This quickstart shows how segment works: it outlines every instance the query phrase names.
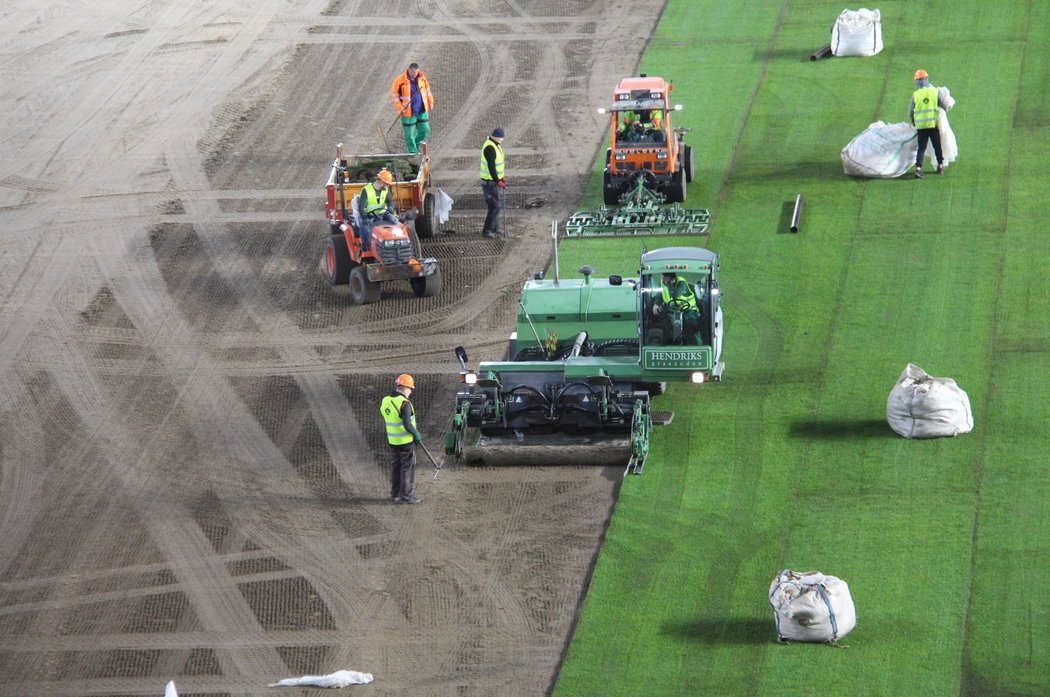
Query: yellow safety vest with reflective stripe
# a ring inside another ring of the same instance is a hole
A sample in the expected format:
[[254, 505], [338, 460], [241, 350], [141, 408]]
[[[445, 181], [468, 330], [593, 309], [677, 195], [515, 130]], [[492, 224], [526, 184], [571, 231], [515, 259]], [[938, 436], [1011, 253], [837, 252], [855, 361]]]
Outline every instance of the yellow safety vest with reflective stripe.
[[923, 129], [934, 128], [937, 126], [938, 104], [938, 90], [932, 86], [918, 89], [914, 92], [913, 97], [914, 104], [913, 111], [913, 118], [914, 124], [917, 129]]
[[[390, 445], [405, 445], [413, 442], [413, 435], [406, 428], [401, 415], [402, 405], [409, 400], [401, 394], [395, 394], [384, 397], [380, 408], [385, 424], [388, 441]], [[415, 429], [415, 418], [414, 409], [409, 401], [410, 413], [410, 422]]]
[[[687, 310], [697, 310], [696, 298], [690, 285], [683, 277], [677, 276], [675, 280], [676, 285], [680, 282], [685, 283], [687, 290], [687, 294], [678, 299], [687, 302]], [[666, 305], [672, 301], [671, 290], [661, 279], [662, 291], [662, 299]]]
[[361, 191], [364, 196], [364, 214], [376, 214], [384, 212], [388, 209], [387, 201], [389, 189], [384, 187], [381, 191], [377, 192], [373, 184], [369, 183], [364, 186]]
[[488, 181], [492, 180], [485, 154], [485, 149], [491, 145], [495, 150], [495, 166], [497, 175], [497, 179], [504, 179], [504, 153], [501, 145], [487, 138], [481, 150], [480, 161], [480, 179]]

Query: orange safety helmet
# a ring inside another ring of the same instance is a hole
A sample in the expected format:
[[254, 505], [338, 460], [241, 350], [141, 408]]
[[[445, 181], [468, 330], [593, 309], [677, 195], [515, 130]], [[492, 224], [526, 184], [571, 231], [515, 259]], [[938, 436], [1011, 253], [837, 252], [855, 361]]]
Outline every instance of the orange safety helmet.
[[924, 78], [928, 78], [928, 72], [923, 69], [918, 69], [914, 75], [914, 80], [918, 80]]
[[406, 387], [410, 389], [415, 389], [415, 384], [413, 376], [406, 374], [400, 374], [396, 379], [395, 384], [399, 386]]
[[394, 180], [393, 175], [387, 169], [383, 169], [378, 172], [377, 177], [380, 180], [389, 185], [393, 184]]

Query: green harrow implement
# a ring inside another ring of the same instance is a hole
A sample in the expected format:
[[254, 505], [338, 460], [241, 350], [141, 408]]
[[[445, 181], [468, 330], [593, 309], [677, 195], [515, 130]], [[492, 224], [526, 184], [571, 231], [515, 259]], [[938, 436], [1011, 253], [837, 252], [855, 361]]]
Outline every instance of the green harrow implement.
[[639, 178], [634, 188], [622, 196], [619, 206], [611, 208], [602, 204], [596, 212], [586, 211], [575, 212], [569, 217], [564, 226], [565, 235], [569, 237], [630, 236], [637, 235], [703, 235], [709, 233], [710, 213], [707, 209], [684, 210], [679, 204], [663, 205], [665, 196], [645, 188], [643, 180]]

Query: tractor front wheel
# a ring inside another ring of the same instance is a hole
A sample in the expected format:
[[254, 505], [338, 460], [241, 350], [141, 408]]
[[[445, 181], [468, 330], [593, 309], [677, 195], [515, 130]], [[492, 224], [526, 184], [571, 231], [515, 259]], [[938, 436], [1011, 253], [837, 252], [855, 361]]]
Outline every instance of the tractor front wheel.
[[373, 303], [379, 300], [381, 295], [381, 284], [368, 279], [366, 267], [359, 265], [353, 268], [349, 275], [349, 287], [351, 298], [356, 304], [363, 305]]
[[683, 169], [679, 169], [673, 176], [672, 180], [662, 189], [667, 203], [681, 203], [685, 201], [687, 193], [686, 174]]
[[613, 183], [611, 174], [607, 169], [603, 175], [603, 200], [606, 205], [615, 205], [619, 203], [621, 193], [620, 188]]
[[351, 270], [352, 262], [345, 238], [341, 232], [337, 234], [332, 234], [327, 238], [323, 260], [324, 272], [329, 283], [333, 285], [347, 284]]
[[686, 182], [692, 182], [694, 177], [695, 169], [695, 164], [693, 150], [690, 146], [684, 146], [684, 169]]
[[441, 292], [442, 284], [440, 270], [436, 270], [432, 275], [414, 278], [410, 279], [410, 284], [416, 297], [432, 297]]

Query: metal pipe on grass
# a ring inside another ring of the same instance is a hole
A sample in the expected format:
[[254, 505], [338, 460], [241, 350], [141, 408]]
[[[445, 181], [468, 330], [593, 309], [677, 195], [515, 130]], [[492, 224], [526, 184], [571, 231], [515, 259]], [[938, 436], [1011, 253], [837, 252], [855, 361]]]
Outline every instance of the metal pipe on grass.
[[803, 209], [804, 199], [801, 193], [796, 196], [795, 203], [790, 225], [790, 231], [793, 233], [798, 233], [800, 229], [800, 222]]
[[826, 57], [831, 54], [831, 45], [830, 43], [824, 47], [823, 47], [811, 55], [810, 58], [811, 61], [816, 61]]

